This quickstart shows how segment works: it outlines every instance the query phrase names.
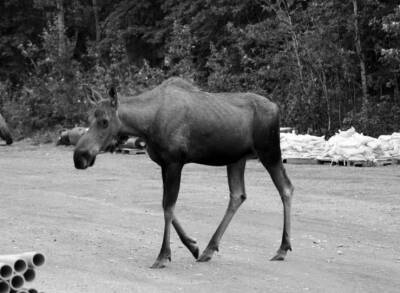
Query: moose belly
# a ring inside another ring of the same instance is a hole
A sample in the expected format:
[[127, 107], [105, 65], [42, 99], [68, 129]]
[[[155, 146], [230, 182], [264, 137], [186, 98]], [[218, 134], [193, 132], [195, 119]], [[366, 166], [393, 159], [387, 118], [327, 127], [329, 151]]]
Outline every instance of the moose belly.
[[210, 165], [225, 165], [233, 163], [246, 156], [251, 155], [253, 151], [250, 134], [236, 131], [224, 132], [214, 131], [213, 132], [197, 134], [198, 135], [191, 135], [189, 146], [186, 151], [186, 158], [188, 162]]
[[229, 154], [221, 152], [214, 152], [206, 153], [196, 156], [191, 157], [193, 158], [187, 158], [187, 162], [190, 163], [194, 163], [213, 166], [219, 166], [228, 165], [236, 162], [245, 157], [251, 157], [253, 154], [251, 150], [250, 150], [243, 152], [229, 153]]

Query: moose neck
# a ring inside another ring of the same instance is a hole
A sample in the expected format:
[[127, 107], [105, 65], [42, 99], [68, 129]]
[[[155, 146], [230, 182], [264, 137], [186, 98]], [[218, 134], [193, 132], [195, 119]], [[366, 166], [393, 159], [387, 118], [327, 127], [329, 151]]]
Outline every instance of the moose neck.
[[151, 126], [159, 107], [158, 99], [156, 96], [148, 95], [138, 95], [140, 96], [129, 97], [124, 100], [120, 102], [118, 109], [118, 117], [121, 123], [120, 132], [125, 134], [142, 137], [146, 138], [148, 135], [150, 126]]

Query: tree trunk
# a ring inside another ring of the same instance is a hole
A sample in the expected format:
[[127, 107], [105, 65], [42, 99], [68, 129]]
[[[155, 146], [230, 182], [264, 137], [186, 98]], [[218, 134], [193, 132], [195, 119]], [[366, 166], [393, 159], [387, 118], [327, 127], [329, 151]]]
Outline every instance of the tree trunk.
[[362, 50], [360, 36], [359, 32], [358, 15], [358, 9], [357, 0], [353, 0], [354, 18], [355, 40], [356, 51], [359, 58], [360, 66], [360, 72], [362, 91], [362, 107], [366, 107], [368, 100], [368, 93], [366, 77], [365, 60]]
[[332, 130], [331, 129], [331, 107], [330, 103], [331, 103], [328, 92], [326, 76], [323, 68], [321, 64], [321, 71], [322, 83], [323, 93], [326, 101], [327, 107], [327, 120], [328, 118], [327, 127], [328, 131]]
[[395, 72], [393, 78], [395, 87], [394, 88], [394, 102], [400, 105], [400, 89], [398, 81], [398, 78], [396, 73]]
[[299, 45], [297, 36], [293, 28], [291, 18], [289, 14], [288, 16], [289, 22], [291, 26], [291, 32], [293, 44], [293, 46], [296, 58], [299, 74], [300, 81], [301, 83], [301, 88], [303, 89], [303, 93], [304, 95], [306, 94], [305, 89], [305, 87], [303, 75], [303, 68], [300, 57], [299, 50]]
[[336, 94], [338, 103], [338, 115], [339, 127], [341, 130], [342, 126], [342, 98], [343, 98], [341, 94], [337, 95], [340, 91], [340, 81], [339, 72], [336, 72], [335, 77], [336, 75], [336, 81], [335, 90]]
[[287, 18], [287, 22], [288, 22], [290, 28], [290, 32], [293, 44], [293, 47], [296, 59], [299, 75], [301, 86], [304, 95], [306, 95], [306, 93], [303, 75], [303, 66], [300, 58], [299, 49], [299, 44], [297, 35], [294, 29], [293, 23], [287, 5], [283, 5], [286, 9], [285, 13]]
[[64, 13], [63, 0], [57, 0], [57, 27], [59, 39], [58, 50], [59, 56], [65, 56], [66, 52], [66, 47], [65, 32], [65, 28]]
[[[301, 88], [304, 96], [307, 96], [305, 86], [303, 74], [303, 67], [300, 56], [299, 49], [299, 43], [297, 35], [294, 28], [288, 5], [287, 5], [286, 1], [277, 1], [275, 2], [270, 0], [265, 2], [275, 13], [279, 21], [283, 22], [289, 26], [289, 32], [291, 37], [294, 53], [296, 60]], [[285, 15], [282, 17], [282, 13]]]
[[94, 16], [95, 23], [96, 39], [96, 44], [98, 45], [99, 41], [100, 43], [101, 34], [99, 22], [98, 9], [97, 0], [92, 0], [92, 4]]

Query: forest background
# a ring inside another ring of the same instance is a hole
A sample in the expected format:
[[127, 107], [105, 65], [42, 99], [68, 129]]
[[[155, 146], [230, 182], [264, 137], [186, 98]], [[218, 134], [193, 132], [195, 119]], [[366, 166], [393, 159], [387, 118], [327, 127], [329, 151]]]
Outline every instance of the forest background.
[[180, 76], [192, 81], [206, 91], [215, 92], [251, 91], [268, 97], [280, 105], [281, 111], [281, 125], [295, 127], [299, 132], [330, 136], [339, 129], [344, 129], [352, 125], [360, 132], [374, 136], [400, 131], [400, 6], [398, 1], [368, 0], [134, 0], [0, 0], [0, 109], [17, 139], [43, 133], [56, 132], [62, 128], [86, 124], [88, 107], [83, 88], [89, 86], [104, 94], [111, 85], [116, 86], [122, 95], [134, 95], [157, 85], [170, 76]]

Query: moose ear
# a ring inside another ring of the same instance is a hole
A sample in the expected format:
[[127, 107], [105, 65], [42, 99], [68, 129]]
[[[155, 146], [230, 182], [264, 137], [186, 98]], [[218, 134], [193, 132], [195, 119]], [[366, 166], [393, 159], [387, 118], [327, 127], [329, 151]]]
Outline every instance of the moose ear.
[[115, 88], [113, 87], [111, 87], [109, 91], [109, 94], [111, 105], [112, 106], [115, 108], [119, 107], [118, 106], [118, 96]]

